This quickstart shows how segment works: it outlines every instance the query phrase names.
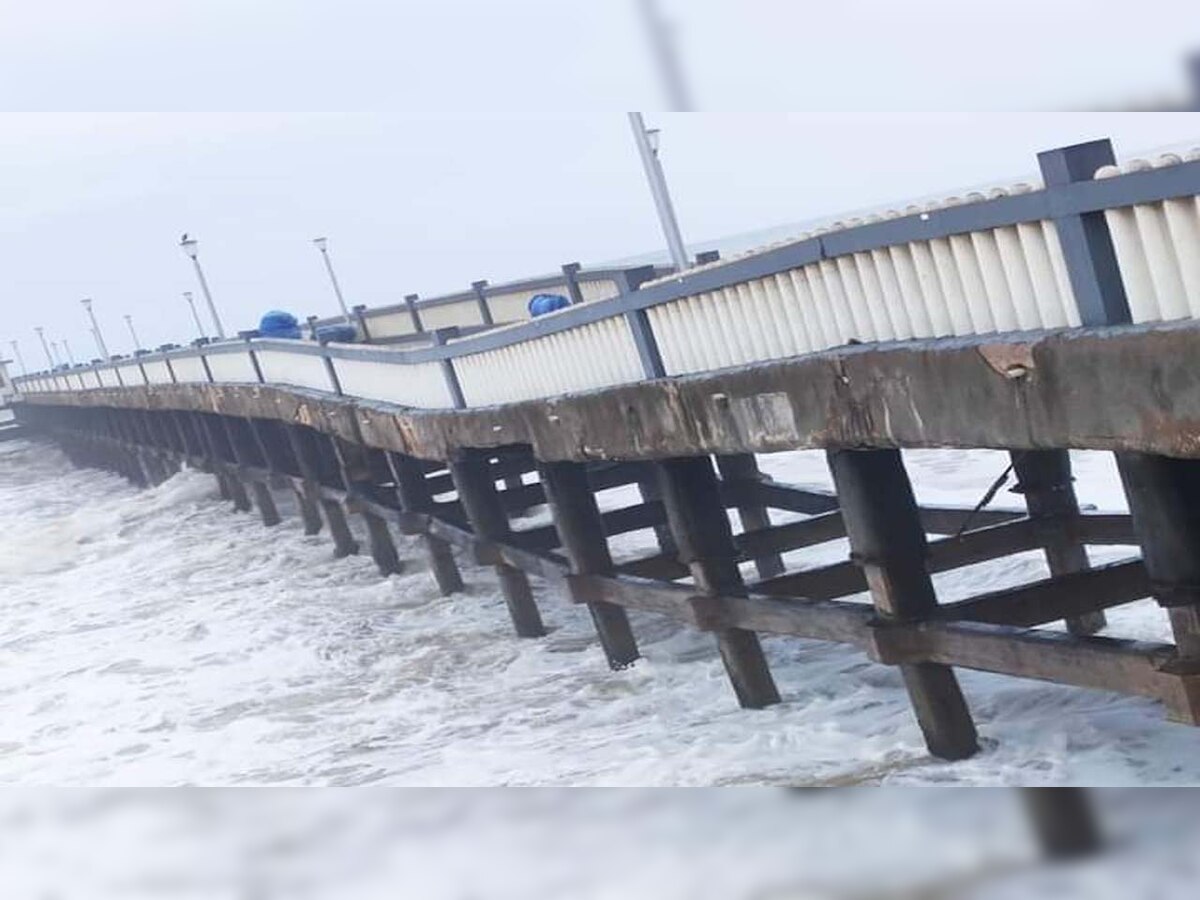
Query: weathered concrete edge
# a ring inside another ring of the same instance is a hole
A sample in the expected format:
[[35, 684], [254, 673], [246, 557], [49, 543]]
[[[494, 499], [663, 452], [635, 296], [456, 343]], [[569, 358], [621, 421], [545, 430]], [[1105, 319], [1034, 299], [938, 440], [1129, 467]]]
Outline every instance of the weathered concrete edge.
[[861, 447], [1067, 448], [1149, 452], [1180, 457], [1200, 456], [1200, 323], [1186, 323], [1081, 329], [845, 347], [799, 358], [494, 407], [460, 410], [419, 410], [274, 385], [169, 385], [38, 395], [37, 404], [192, 410], [299, 422], [353, 440], [430, 459], [448, 459], [457, 448], [529, 444], [545, 460], [630, 459], [706, 453], [765, 452], [796, 448]]

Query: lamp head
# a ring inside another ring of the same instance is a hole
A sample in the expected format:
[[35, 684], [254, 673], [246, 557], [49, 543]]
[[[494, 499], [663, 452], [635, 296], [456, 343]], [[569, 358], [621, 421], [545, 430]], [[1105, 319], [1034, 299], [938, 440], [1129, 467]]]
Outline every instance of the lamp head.
[[80, 302], [86, 309], [90, 311], [92, 306], [92, 299], [88, 298], [83, 298]]
[[198, 243], [196, 239], [185, 236], [180, 243], [181, 249], [192, 259], [196, 259], [198, 254]]
[[327, 237], [320, 237], [313, 239], [313, 242], [320, 252], [325, 253], [327, 249]]

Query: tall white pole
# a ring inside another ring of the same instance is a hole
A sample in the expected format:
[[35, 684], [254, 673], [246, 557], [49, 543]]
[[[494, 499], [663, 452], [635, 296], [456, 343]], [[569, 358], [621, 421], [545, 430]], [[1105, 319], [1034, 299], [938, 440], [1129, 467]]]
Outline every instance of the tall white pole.
[[62, 342], [67, 360], [72, 366], [77, 365], [70, 348], [68, 340], [64, 337]]
[[192, 292], [186, 290], [183, 295], [188, 304], [197, 329], [198, 336], [202, 338], [206, 337], [205, 331], [197, 310]]
[[677, 271], [683, 271], [689, 267], [689, 261], [657, 152], [652, 145], [641, 114], [637, 112], [629, 112], [628, 116], [649, 185], [654, 199], [664, 236], [667, 242], [673, 263]]
[[84, 299], [80, 301], [86, 310], [92, 325], [92, 332], [96, 342], [102, 360], [109, 360], [109, 354], [97, 321], [94, 314], [92, 306], [93, 301], [90, 299]]
[[134, 327], [131, 315], [127, 314], [123, 316], [125, 320], [134, 345], [135, 350], [142, 350], [140, 341]]
[[56, 363], [55, 362], [49, 346], [44, 335], [44, 328], [39, 326], [34, 328], [39, 338], [49, 364], [49, 368], [51, 369], [55, 368]]
[[218, 313], [198, 258], [194, 257], [192, 259], [201, 288], [204, 295], [219, 338], [223, 340], [226, 336], [223, 325]]
[[316, 238], [314, 242], [321, 254], [328, 272], [331, 283], [338, 303], [347, 324], [352, 324], [351, 314], [346, 304], [327, 249], [327, 238]]
[[57, 367], [62, 364], [62, 357], [59, 351], [57, 341], [50, 341], [51, 354], [51, 358], [53, 362], [53, 367]]
[[226, 335], [201, 266], [198, 259], [198, 243], [196, 239], [190, 237], [185, 233], [180, 242], [180, 246], [193, 262], [197, 277], [206, 300], [210, 314], [213, 320], [219, 339], [225, 339]]
[[22, 371], [23, 376], [28, 374], [26, 366], [24, 362], [19, 348], [18, 341], [12, 340], [8, 343], [10, 343], [15, 357]]

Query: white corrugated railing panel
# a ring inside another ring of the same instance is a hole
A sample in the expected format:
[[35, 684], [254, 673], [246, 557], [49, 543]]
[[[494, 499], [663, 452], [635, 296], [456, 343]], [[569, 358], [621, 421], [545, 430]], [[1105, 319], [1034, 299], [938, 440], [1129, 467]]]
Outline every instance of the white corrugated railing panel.
[[567, 294], [566, 283], [562, 285], [530, 290], [489, 294], [486, 300], [494, 322], [512, 322], [531, 319], [527, 305], [534, 295], [545, 293], [556, 293]]
[[174, 358], [170, 361], [178, 383], [204, 383], [209, 381], [203, 360], [198, 356], [183, 356]]
[[119, 387], [120, 383], [117, 378], [115, 370], [111, 368], [99, 368], [98, 372], [100, 383], [105, 387]]
[[581, 296], [584, 302], [589, 302], [606, 299], [617, 296], [619, 292], [615, 281], [611, 279], [596, 279], [594, 280], [580, 280], [578, 283]]
[[334, 357], [333, 364], [343, 393], [351, 396], [422, 408], [444, 408], [454, 406], [440, 362], [426, 362], [403, 365], [387, 362]]
[[641, 363], [626, 318], [619, 316], [498, 349], [456, 358], [454, 364], [467, 406], [481, 406], [523, 400], [638, 381], [643, 377]]
[[[846, 344], [1060, 327], [1080, 324], [1057, 234], [1051, 221], [1041, 221], [853, 253], [660, 305], [646, 310], [669, 376], [792, 356]], [[870, 222], [939, 209], [942, 203], [869, 217]], [[861, 220], [835, 224], [832, 230], [858, 226]], [[982, 194], [971, 194], [966, 202], [985, 200]], [[1011, 193], [1030, 191], [1028, 185], [1017, 185]], [[1011, 192], [997, 188], [992, 197], [1007, 196]], [[964, 201], [950, 197], [944, 205], [958, 205]]]
[[248, 347], [240, 347], [234, 352], [213, 353], [205, 354], [206, 359], [214, 382], [238, 383], [257, 382], [258, 378], [251, 360]]
[[323, 358], [316, 355], [286, 352], [277, 350], [257, 350], [257, 355], [264, 382], [289, 385], [323, 391], [333, 391], [333, 387]]
[[[1200, 316], [1200, 197], [1192, 196], [1108, 210], [1105, 214], [1113, 240], [1133, 322], [1162, 321]], [[1200, 149], [1195, 149], [1182, 156], [1167, 153], [1152, 162], [1136, 158], [1121, 166], [1104, 166], [1095, 173], [1098, 179], [1159, 167], [1200, 160]]]
[[411, 315], [407, 308], [374, 315], [367, 314], [365, 318], [367, 329], [372, 340], [409, 335], [416, 332]]
[[125, 386], [144, 385], [146, 382], [140, 366], [136, 363], [125, 363], [117, 367], [121, 383]]
[[164, 360], [148, 360], [143, 363], [143, 367], [145, 371], [148, 382], [152, 384], [169, 384], [174, 382], [171, 372], [167, 364]]
[[423, 325], [426, 330], [448, 327], [478, 325], [483, 324], [478, 305], [477, 299], [471, 298], [459, 302], [423, 307], [418, 306], [419, 314]]

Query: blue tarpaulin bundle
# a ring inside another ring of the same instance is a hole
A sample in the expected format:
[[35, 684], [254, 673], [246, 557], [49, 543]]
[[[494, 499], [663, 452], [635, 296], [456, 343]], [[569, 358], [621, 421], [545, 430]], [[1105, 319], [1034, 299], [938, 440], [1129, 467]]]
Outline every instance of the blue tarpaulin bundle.
[[528, 307], [531, 317], [535, 317], [564, 308], [570, 305], [570, 301], [565, 296], [554, 294], [536, 294], [529, 300]]
[[274, 338], [299, 339], [302, 337], [298, 319], [290, 313], [280, 310], [271, 310], [264, 314], [260, 320], [259, 333], [263, 338]]
[[316, 339], [321, 343], [354, 343], [357, 338], [357, 329], [352, 325], [339, 324], [320, 327], [316, 329]]

